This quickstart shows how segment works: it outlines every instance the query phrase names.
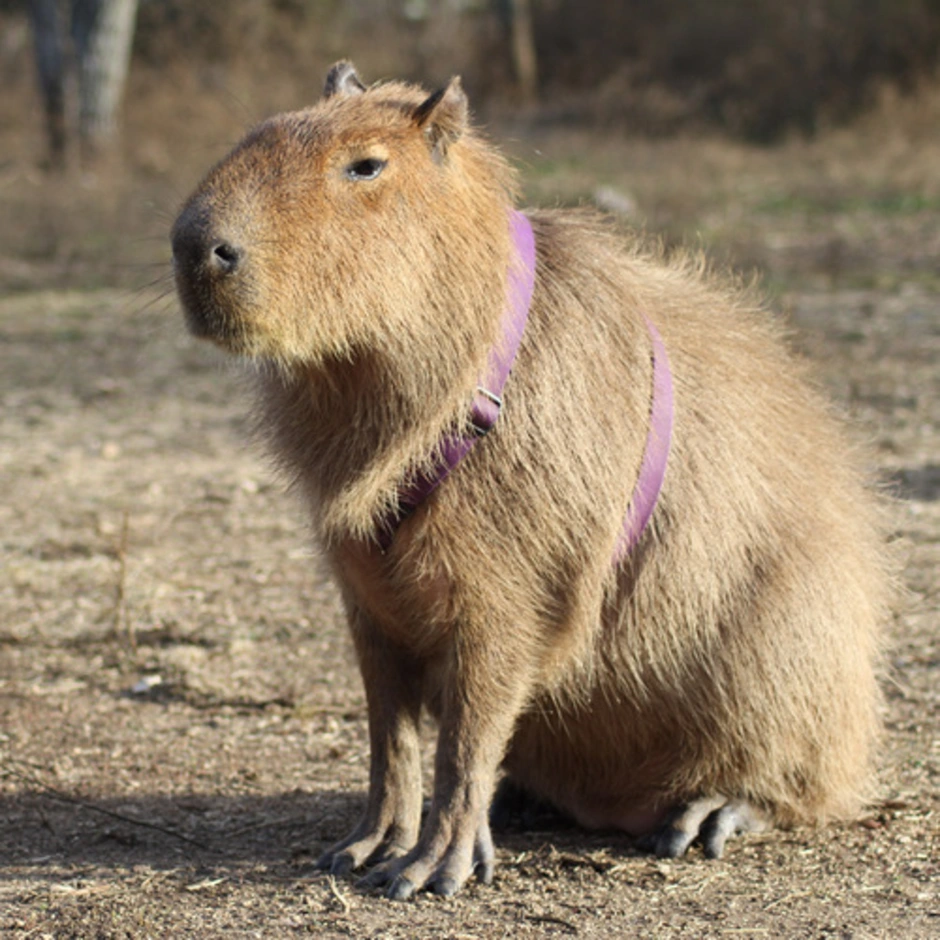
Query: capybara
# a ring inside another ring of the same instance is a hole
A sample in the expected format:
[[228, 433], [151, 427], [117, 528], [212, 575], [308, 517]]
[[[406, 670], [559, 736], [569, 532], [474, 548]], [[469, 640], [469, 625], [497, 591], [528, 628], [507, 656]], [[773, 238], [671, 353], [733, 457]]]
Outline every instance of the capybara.
[[[516, 178], [506, 161], [469, 122], [467, 100], [457, 78], [433, 94], [397, 81], [365, 87], [347, 62], [331, 69], [321, 102], [262, 122], [210, 172], [185, 205], [171, 233], [176, 282], [190, 330], [254, 364], [260, 426], [278, 462], [308, 503], [315, 532], [340, 586], [367, 696], [371, 760], [369, 795], [361, 822], [318, 861], [336, 874], [371, 864], [366, 882], [402, 899], [425, 887], [451, 895], [474, 873], [489, 882], [495, 863], [488, 813], [498, 784], [551, 805], [584, 826], [621, 828], [661, 855], [678, 856], [695, 840], [716, 857], [730, 834], [775, 825], [814, 824], [858, 810], [878, 729], [879, 628], [890, 594], [879, 501], [862, 480], [857, 458], [769, 314], [693, 258], [666, 258], [586, 211], [516, 210]], [[432, 798], [423, 826], [418, 721], [425, 708], [439, 724]]]

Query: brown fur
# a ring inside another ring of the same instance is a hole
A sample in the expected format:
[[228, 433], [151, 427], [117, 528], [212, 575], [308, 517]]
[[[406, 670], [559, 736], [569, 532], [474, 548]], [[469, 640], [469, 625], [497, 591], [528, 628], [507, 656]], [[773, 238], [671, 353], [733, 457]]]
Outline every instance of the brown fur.
[[[275, 117], [254, 131], [202, 182], [173, 230], [178, 286], [194, 331], [256, 362], [263, 428], [275, 455], [303, 493], [343, 591], [368, 698], [372, 765], [368, 811], [358, 829], [325, 857], [336, 871], [387, 856], [379, 875], [400, 898], [426, 882], [448, 893], [467, 879], [475, 861], [492, 869], [486, 814], [500, 765], [520, 784], [588, 824], [648, 832], [670, 808], [705, 798], [747, 801], [779, 824], [816, 823], [856, 811], [879, 722], [874, 664], [888, 589], [876, 502], [862, 487], [845, 441], [766, 313], [686, 259], [667, 262], [584, 213], [529, 210], [537, 241], [537, 280], [532, 308], [498, 425], [399, 531], [387, 556], [374, 545], [375, 524], [410, 472], [430, 459], [443, 431], [466, 423], [473, 389], [497, 335], [511, 257], [507, 216], [514, 199], [514, 177], [501, 156], [466, 123], [466, 102], [456, 81], [432, 98], [415, 87], [390, 82], [362, 91], [355, 76], [333, 70], [325, 99], [307, 111]], [[651, 370], [645, 314], [657, 325], [669, 353], [677, 396], [673, 448], [659, 505], [639, 546], [617, 571], [610, 562], [641, 459], [648, 423]], [[426, 706], [440, 722], [432, 808], [417, 845], [421, 797], [416, 721]], [[369, 156], [388, 161], [376, 180], [350, 180], [344, 169]], [[239, 249], [238, 270], [219, 273], [207, 256], [219, 242]]]

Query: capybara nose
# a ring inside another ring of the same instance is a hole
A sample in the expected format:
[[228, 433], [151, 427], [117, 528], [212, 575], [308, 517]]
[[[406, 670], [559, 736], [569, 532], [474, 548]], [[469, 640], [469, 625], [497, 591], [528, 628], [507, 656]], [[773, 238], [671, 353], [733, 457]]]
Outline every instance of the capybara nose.
[[223, 277], [235, 274], [244, 258], [244, 250], [230, 241], [207, 237], [196, 227], [181, 227], [174, 232], [172, 240], [172, 250], [177, 269], [195, 274], [201, 270]]
[[245, 251], [234, 239], [227, 238], [209, 209], [202, 200], [195, 200], [184, 209], [175, 223], [171, 236], [172, 252], [178, 274], [188, 277], [209, 275], [219, 277], [226, 277], [234, 274], [244, 262]]
[[243, 256], [243, 250], [226, 241], [219, 241], [211, 247], [208, 261], [213, 269], [221, 275], [233, 274], [238, 268]]

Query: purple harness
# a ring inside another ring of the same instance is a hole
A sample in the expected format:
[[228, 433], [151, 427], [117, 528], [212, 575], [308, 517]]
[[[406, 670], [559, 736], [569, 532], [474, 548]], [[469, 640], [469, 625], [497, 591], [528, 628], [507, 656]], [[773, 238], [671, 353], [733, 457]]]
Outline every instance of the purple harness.
[[[519, 263], [510, 269], [507, 306], [502, 319], [502, 342], [491, 351], [485, 376], [476, 390], [469, 416], [472, 434], [450, 433], [441, 438], [438, 462], [401, 487], [396, 506], [383, 517], [376, 533], [383, 553], [389, 549], [399, 526], [443, 482], [475, 445], [495, 425], [501, 409], [503, 389], [511, 371], [527, 321], [535, 280], [535, 240], [529, 219], [515, 210], [511, 216], [511, 232]], [[649, 432], [638, 478], [614, 552], [614, 565], [619, 564], [637, 544], [651, 517], [663, 483], [670, 447], [673, 418], [673, 388], [667, 353], [658, 332], [651, 322], [646, 320], [652, 346], [653, 385]]]

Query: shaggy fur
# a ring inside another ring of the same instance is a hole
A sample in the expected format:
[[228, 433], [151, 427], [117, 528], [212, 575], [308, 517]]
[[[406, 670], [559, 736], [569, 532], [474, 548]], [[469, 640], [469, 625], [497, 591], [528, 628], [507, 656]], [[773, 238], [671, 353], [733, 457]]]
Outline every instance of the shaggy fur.
[[[257, 363], [261, 425], [274, 453], [304, 495], [345, 599], [368, 700], [372, 764], [368, 810], [354, 833], [323, 856], [334, 872], [380, 861], [371, 878], [400, 898], [425, 885], [450, 894], [478, 867], [488, 879], [494, 861], [486, 814], [501, 766], [518, 785], [592, 826], [619, 826], [635, 834], [691, 825], [689, 841], [712, 810], [735, 807], [723, 825], [745, 829], [744, 817], [791, 826], [851, 814], [859, 805], [879, 721], [874, 663], [889, 589], [876, 500], [862, 487], [849, 447], [766, 313], [688, 260], [666, 261], [584, 213], [529, 210], [537, 245], [536, 292], [499, 423], [430, 499], [401, 526], [387, 555], [375, 545], [375, 527], [408, 475], [432, 459], [442, 433], [466, 424], [474, 387], [497, 335], [512, 255], [508, 226], [515, 180], [503, 158], [468, 125], [466, 102], [457, 80], [433, 96], [398, 82], [363, 88], [348, 64], [331, 71], [324, 100], [306, 111], [274, 117], [253, 131], [204, 181], [182, 211], [173, 233], [177, 284], [192, 330]], [[676, 401], [672, 452], [659, 505], [639, 545], [616, 571], [610, 562], [642, 456], [651, 404], [650, 342], [643, 316], [656, 323], [670, 356]], [[425, 707], [440, 721], [432, 807], [419, 837], [421, 787], [417, 728]], [[382, 169], [365, 179], [362, 160]]]

